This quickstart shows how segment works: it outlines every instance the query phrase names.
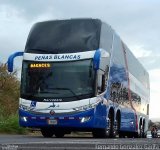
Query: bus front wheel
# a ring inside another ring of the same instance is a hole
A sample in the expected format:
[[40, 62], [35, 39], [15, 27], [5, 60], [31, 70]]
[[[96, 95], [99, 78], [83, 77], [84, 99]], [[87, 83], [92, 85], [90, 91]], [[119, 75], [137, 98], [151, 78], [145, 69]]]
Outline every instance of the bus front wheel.
[[52, 137], [54, 134], [54, 132], [52, 128], [41, 128], [41, 135], [42, 133], [43, 137], [48, 138]]
[[65, 134], [63, 131], [58, 131], [60, 132], [55, 132], [55, 137], [58, 138], [63, 138]]
[[112, 114], [110, 113], [107, 119], [107, 127], [103, 129], [94, 129], [92, 133], [93, 137], [98, 138], [111, 138], [115, 137], [114, 126], [114, 119]]

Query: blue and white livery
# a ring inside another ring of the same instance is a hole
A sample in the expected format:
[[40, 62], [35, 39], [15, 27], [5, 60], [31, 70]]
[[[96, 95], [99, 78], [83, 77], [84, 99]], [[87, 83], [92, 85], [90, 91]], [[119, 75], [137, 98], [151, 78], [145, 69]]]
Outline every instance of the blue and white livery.
[[146, 137], [146, 133], [148, 129], [149, 103], [150, 92], [149, 81], [149, 75], [143, 67], [111, 27], [105, 23], [98, 19], [73, 19], [69, 20], [60, 20], [41, 22], [35, 24], [30, 33], [27, 40], [24, 52], [17, 52], [9, 57], [8, 62], [8, 71], [13, 72], [13, 61], [16, 56], [23, 56], [20, 97], [19, 106], [19, 122], [21, 127], [40, 128], [41, 132], [44, 137], [53, 137], [51, 136], [61, 137], [74, 131], [92, 132], [94, 137], [115, 137], [117, 134], [120, 137]]

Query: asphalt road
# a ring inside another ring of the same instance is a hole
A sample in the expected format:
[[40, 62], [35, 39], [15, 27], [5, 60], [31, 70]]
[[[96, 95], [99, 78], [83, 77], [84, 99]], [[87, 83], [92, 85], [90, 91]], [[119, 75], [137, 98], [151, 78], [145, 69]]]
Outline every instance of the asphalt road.
[[132, 138], [132, 139], [127, 138], [103, 139], [98, 139], [90, 137], [74, 137], [54, 138], [56, 137], [50, 138], [43, 138], [42, 136], [36, 135], [0, 135], [0, 149], [3, 150], [47, 150], [45, 149], [54, 150], [77, 150], [82, 149], [87, 150], [106, 149], [122, 149], [120, 150], [126, 149], [124, 150], [133, 149], [131, 150], [137, 149], [135, 150], [146, 149], [150, 150], [153, 149], [158, 149], [160, 150], [160, 139], [136, 139]]

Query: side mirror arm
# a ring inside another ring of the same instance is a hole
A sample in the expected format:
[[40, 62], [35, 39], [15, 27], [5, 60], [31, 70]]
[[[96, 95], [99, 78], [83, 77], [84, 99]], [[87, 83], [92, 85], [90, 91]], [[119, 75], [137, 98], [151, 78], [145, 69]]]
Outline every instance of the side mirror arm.
[[8, 66], [8, 70], [9, 72], [13, 72], [13, 70], [14, 58], [19, 56], [23, 56], [24, 52], [15, 52], [14, 54], [10, 55], [7, 62]]

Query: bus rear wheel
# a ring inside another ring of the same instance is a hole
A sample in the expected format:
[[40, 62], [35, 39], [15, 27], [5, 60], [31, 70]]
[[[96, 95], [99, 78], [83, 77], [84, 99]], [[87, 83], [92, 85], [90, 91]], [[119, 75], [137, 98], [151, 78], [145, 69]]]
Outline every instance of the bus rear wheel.
[[54, 134], [54, 130], [51, 128], [41, 128], [41, 135], [42, 133], [43, 137], [48, 138], [52, 137]]
[[145, 138], [145, 136], [144, 125], [140, 125], [140, 131], [139, 138]]
[[108, 137], [107, 134], [107, 130], [105, 129], [95, 129], [92, 133], [93, 137], [96, 138], [103, 138]]

